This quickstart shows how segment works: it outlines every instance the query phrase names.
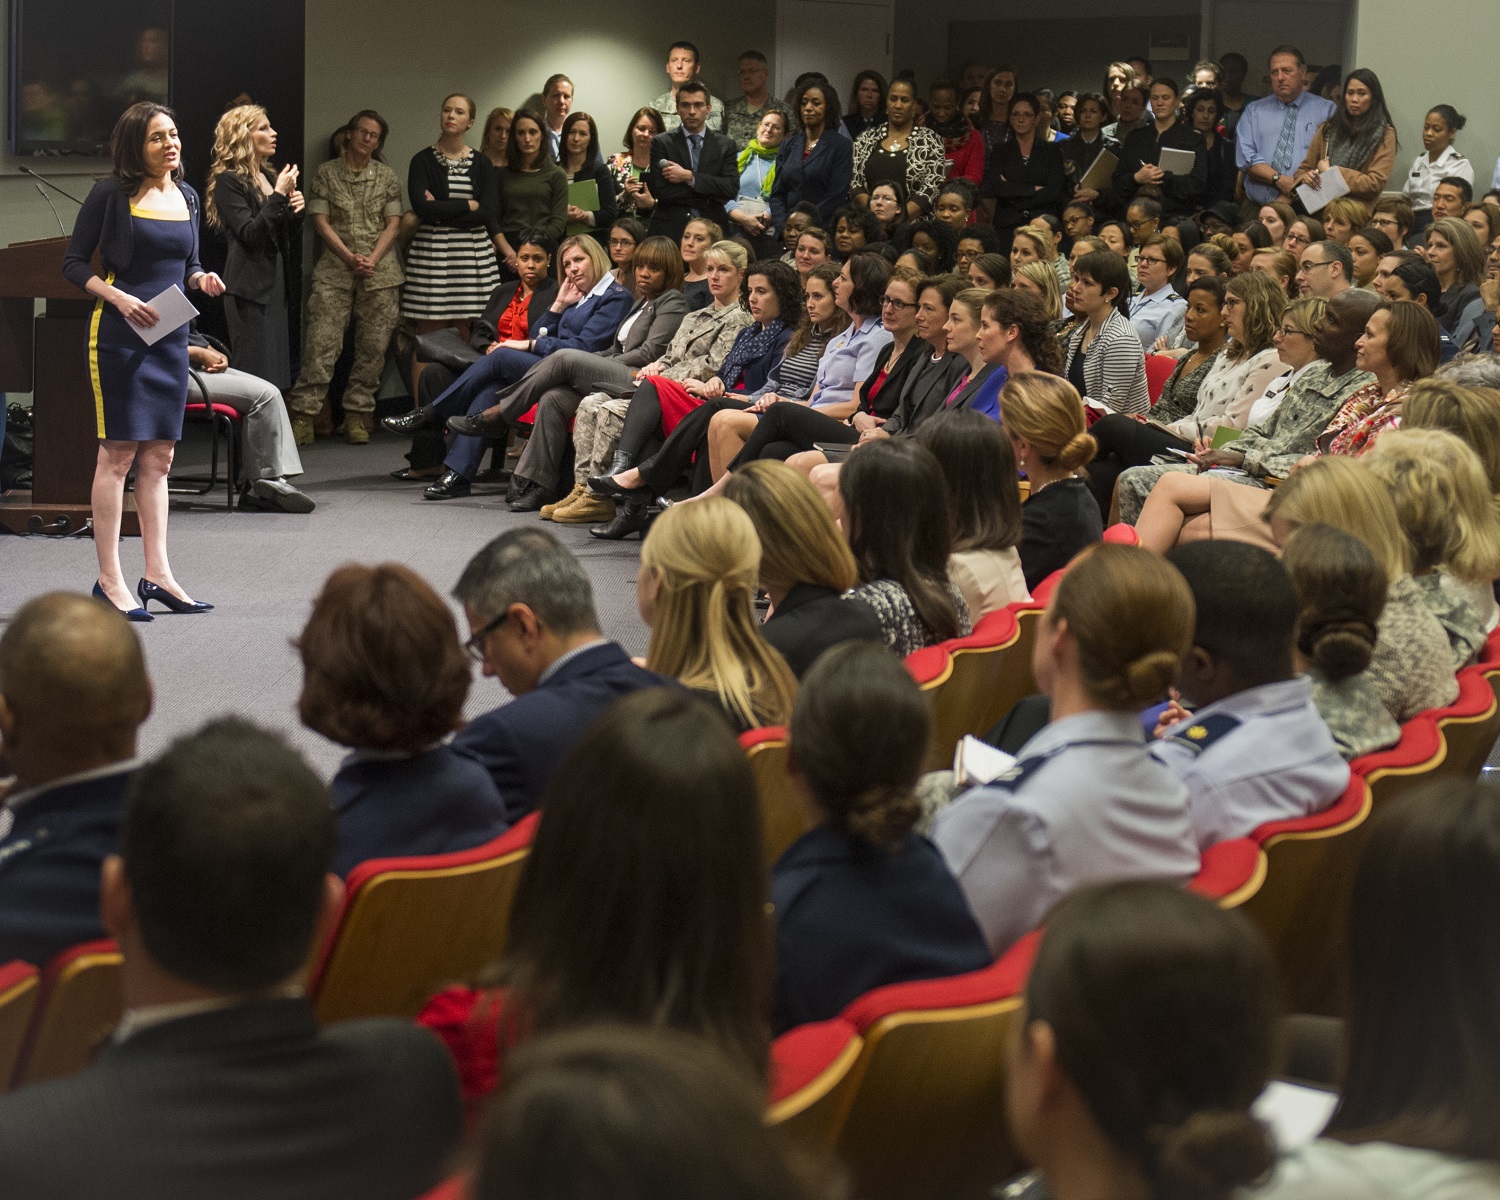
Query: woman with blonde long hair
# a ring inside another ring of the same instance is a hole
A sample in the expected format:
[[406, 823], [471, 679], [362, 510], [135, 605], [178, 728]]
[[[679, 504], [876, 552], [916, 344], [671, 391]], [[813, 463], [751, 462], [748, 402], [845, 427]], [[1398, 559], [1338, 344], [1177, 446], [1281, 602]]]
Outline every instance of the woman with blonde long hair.
[[1038, 261], [1028, 261], [1013, 269], [1011, 286], [1015, 289], [1029, 292], [1039, 298], [1050, 325], [1063, 320], [1063, 290], [1059, 283], [1057, 274], [1049, 264]]
[[717, 497], [693, 504], [672, 506], [654, 523], [643, 545], [636, 589], [640, 614], [652, 631], [646, 662], [648, 669], [671, 677], [718, 706], [737, 733], [760, 726], [783, 724], [789, 719], [797, 683], [785, 661], [758, 633], [753, 603], [760, 572], [761, 546], [752, 520], [736, 503]]
[[763, 459], [748, 463], [730, 476], [724, 495], [745, 510], [754, 525], [762, 547], [759, 580], [769, 597], [771, 610], [759, 634], [782, 655], [799, 679], [824, 651], [847, 640], [884, 641], [884, 634], [875, 613], [866, 602], [845, 594], [859, 582], [856, 562], [828, 507], [806, 476], [782, 461]]
[[205, 208], [210, 226], [227, 234], [228, 252], [225, 273], [225, 308], [235, 369], [258, 375], [283, 390], [291, 388], [287, 263], [292, 227], [304, 207], [304, 197], [297, 188], [299, 169], [294, 163], [283, 166], [273, 179], [269, 165], [277, 148], [277, 135], [264, 108], [257, 105], [239, 105], [225, 112], [216, 125], [212, 163], [207, 182]]

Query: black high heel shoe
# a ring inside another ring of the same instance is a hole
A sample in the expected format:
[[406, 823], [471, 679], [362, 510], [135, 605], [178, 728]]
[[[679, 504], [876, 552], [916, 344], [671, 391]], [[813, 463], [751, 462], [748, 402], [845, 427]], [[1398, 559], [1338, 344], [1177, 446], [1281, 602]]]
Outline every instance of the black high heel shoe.
[[152, 581], [143, 578], [138, 581], [136, 592], [143, 604], [142, 611], [146, 611], [146, 606], [152, 601], [156, 601], [164, 605], [171, 611], [178, 614], [204, 613], [212, 610], [214, 605], [206, 602], [186, 601], [182, 600]]
[[649, 491], [649, 487], [626, 488], [616, 483], [612, 475], [588, 477], [587, 486], [598, 495], [618, 500], [628, 500], [634, 497], [644, 497]]
[[100, 600], [122, 614], [128, 620], [134, 622], [149, 622], [155, 619], [144, 607], [132, 609], [119, 609], [103, 590], [100, 582], [96, 580], [91, 594], [95, 598]]
[[590, 527], [589, 532], [591, 536], [605, 540], [621, 540], [634, 534], [644, 535], [651, 522], [651, 518], [645, 494], [636, 492], [623, 492], [623, 502], [618, 505], [616, 515], [613, 520], [607, 523]]

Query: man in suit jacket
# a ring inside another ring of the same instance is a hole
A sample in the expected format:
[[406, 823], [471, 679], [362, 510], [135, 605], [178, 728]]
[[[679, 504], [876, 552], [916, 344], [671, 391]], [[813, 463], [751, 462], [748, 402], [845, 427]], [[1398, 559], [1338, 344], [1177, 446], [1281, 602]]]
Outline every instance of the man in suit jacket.
[[42, 965], [70, 946], [104, 936], [99, 919], [100, 864], [117, 848], [127, 786], [136, 768], [136, 736], [152, 705], [152, 692], [139, 643], [128, 623], [112, 607], [78, 595], [54, 593], [33, 599], [18, 612], [0, 639], [0, 737], [4, 744], [0, 778], [14, 771], [15, 780], [0, 812], [0, 962], [18, 958]]
[[689, 220], [701, 216], [725, 228], [728, 221], [724, 205], [737, 195], [739, 180], [736, 144], [725, 135], [708, 130], [709, 100], [707, 89], [694, 79], [678, 88], [676, 102], [680, 124], [677, 129], [656, 136], [652, 143], [648, 190], [656, 199], [649, 227], [649, 234], [679, 240]]
[[439, 1182], [462, 1133], [455, 1069], [441, 1045], [408, 1022], [388, 1019], [345, 1023], [323, 1032], [298, 986], [311, 948], [327, 934], [342, 905], [342, 884], [328, 872], [335, 829], [327, 790], [302, 760], [275, 736], [228, 717], [176, 743], [141, 771], [130, 795], [120, 856], [105, 861], [100, 910], [121, 951], [124, 1016], [103, 1054], [84, 1072], [0, 1098], [0, 1194], [11, 1200], [136, 1200], [196, 1196], [228, 1200], [287, 1200], [317, 1196], [359, 1196], [364, 1200], [408, 1200]]
[[555, 768], [593, 723], [618, 697], [652, 686], [673, 686], [673, 681], [634, 665], [621, 646], [601, 636], [589, 578], [573, 555], [545, 530], [523, 527], [492, 540], [468, 563], [452, 593], [463, 606], [471, 629], [470, 652], [483, 661], [483, 674], [496, 677], [517, 698], [470, 723], [452, 742], [454, 749], [479, 761], [490, 771], [513, 824], [536, 808]]

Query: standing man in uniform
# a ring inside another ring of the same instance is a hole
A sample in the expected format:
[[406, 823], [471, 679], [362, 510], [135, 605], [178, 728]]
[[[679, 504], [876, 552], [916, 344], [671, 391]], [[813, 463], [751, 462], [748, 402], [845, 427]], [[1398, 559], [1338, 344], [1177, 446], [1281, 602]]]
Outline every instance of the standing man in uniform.
[[367, 444], [386, 351], [399, 319], [399, 289], [405, 278], [393, 249], [403, 209], [400, 184], [393, 170], [378, 157], [388, 133], [388, 123], [374, 110], [364, 110], [351, 118], [345, 154], [322, 164], [315, 174], [306, 209], [325, 248], [314, 271], [299, 377], [288, 399], [297, 446], [312, 445], [315, 423], [327, 404], [329, 385], [351, 316], [356, 322], [354, 363], [344, 397], [345, 435], [352, 444]]

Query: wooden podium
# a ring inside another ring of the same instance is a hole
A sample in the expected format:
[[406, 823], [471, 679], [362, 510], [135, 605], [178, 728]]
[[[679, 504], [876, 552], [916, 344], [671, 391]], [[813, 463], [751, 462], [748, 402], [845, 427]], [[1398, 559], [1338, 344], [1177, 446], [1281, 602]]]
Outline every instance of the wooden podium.
[[[91, 517], [91, 487], [97, 455], [97, 416], [88, 365], [88, 328], [94, 300], [62, 277], [66, 238], [16, 243], [0, 249], [0, 391], [33, 393], [34, 449], [33, 491], [0, 493], [0, 527], [19, 534], [34, 531], [37, 517], [45, 531], [58, 534], [78, 532]], [[121, 534], [136, 535], [140, 532], [132, 495], [126, 492]], [[45, 300], [44, 315], [34, 316], [35, 299]]]

